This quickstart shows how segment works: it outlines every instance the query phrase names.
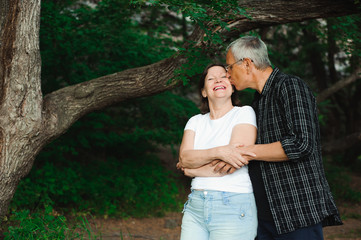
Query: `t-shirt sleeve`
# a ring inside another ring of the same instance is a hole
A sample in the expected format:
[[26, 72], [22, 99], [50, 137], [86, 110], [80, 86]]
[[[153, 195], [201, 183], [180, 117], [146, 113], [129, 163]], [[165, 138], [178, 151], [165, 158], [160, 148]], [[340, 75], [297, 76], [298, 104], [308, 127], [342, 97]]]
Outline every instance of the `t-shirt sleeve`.
[[238, 113], [237, 117], [237, 121], [236, 124], [250, 124], [256, 127], [257, 128], [256, 116], [255, 112], [252, 107], [248, 106], [243, 106]]
[[185, 130], [191, 130], [196, 131], [197, 124], [199, 120], [199, 115], [194, 115], [196, 116], [191, 117], [188, 121], [184, 129]]

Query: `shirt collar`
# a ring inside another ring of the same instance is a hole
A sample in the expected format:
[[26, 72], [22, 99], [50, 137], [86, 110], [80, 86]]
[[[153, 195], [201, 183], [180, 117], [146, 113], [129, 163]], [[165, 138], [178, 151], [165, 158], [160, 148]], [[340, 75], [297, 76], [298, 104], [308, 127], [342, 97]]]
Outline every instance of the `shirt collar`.
[[276, 67], [275, 67], [267, 80], [264, 86], [260, 95], [265, 96], [269, 92], [274, 81], [275, 77], [279, 71], [280, 70]]

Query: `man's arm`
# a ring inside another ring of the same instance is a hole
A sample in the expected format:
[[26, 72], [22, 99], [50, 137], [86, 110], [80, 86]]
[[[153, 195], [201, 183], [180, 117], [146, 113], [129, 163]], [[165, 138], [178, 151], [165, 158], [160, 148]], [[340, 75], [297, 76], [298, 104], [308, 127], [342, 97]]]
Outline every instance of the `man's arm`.
[[249, 161], [252, 160], [259, 160], [273, 162], [278, 162], [285, 161], [289, 160], [284, 150], [280, 141], [268, 144], [258, 144], [241, 147], [239, 147], [245, 151], [251, 151], [255, 153], [257, 157], [251, 157], [245, 156]]

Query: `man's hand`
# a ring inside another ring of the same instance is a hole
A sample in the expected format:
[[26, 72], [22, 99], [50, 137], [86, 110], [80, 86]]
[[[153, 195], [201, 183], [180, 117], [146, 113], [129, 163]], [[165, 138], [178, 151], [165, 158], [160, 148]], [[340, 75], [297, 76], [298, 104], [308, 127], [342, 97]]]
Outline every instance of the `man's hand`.
[[248, 164], [249, 160], [253, 159], [257, 156], [252, 152], [242, 149], [243, 145], [237, 144], [230, 144], [218, 148], [221, 154], [221, 160], [229, 164], [233, 167], [237, 169], [238, 169]]

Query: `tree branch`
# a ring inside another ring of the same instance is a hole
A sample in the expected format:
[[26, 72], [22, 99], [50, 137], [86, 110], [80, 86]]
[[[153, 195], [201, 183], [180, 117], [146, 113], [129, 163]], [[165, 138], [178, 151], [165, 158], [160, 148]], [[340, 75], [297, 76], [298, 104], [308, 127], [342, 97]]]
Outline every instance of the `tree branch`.
[[180, 82], [175, 80], [170, 82], [169, 80], [175, 77], [174, 73], [175, 69], [185, 63], [186, 59], [184, 56], [175, 56], [147, 66], [131, 69], [105, 76], [96, 79], [60, 89], [45, 96], [43, 106], [43, 120], [46, 127], [47, 135], [51, 138], [58, 136], [68, 129], [76, 120], [88, 113], [101, 108], [129, 99], [152, 95], [174, 88]]
[[299, 22], [311, 19], [334, 17], [356, 14], [360, 11], [359, 7], [356, 5], [354, 0], [336, 0], [332, 1], [328, 0], [310, 1], [292, 1], [280, 0], [276, 1], [268, 0], [241, 0], [239, 3], [239, 7], [246, 9], [249, 18], [242, 16], [233, 20], [228, 20], [229, 26], [230, 30], [222, 30], [222, 33], [228, 38], [234, 38], [238, 37], [240, 33], [249, 31], [255, 29], [270, 26], [294, 22]]
[[348, 77], [337, 82], [335, 84], [321, 92], [321, 93], [317, 95], [317, 102], [321, 102], [325, 100], [330, 96], [339, 90], [361, 78], [361, 67], [360, 67], [353, 73]]

